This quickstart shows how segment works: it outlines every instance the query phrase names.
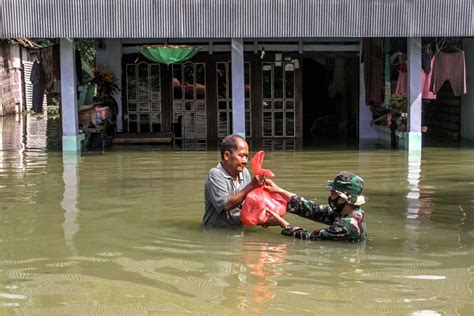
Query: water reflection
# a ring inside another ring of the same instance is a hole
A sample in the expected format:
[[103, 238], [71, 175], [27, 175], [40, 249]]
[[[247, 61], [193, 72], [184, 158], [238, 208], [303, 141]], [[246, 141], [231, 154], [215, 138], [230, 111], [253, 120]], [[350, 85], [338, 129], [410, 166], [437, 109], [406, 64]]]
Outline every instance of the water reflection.
[[[3, 125], [0, 180], [0, 314], [123, 315], [152, 313], [239, 314], [296, 314], [333, 313], [350, 314], [357, 310], [362, 314], [405, 315], [426, 311], [435, 311], [441, 314], [472, 315], [473, 237], [472, 150], [423, 150], [423, 156], [408, 157], [406, 152], [380, 149], [357, 151], [352, 148], [321, 148], [269, 153], [264, 165], [275, 172], [281, 185], [304, 196], [326, 198], [327, 192], [322, 184], [343, 169], [361, 174], [366, 181], [366, 192], [370, 199], [366, 206], [369, 238], [365, 244], [347, 244], [302, 241], [281, 236], [278, 228], [247, 228], [243, 230], [206, 233], [200, 228], [203, 209], [202, 187], [209, 169], [217, 164], [219, 153], [217, 148], [203, 152], [185, 152], [153, 147], [113, 148], [104, 155], [87, 155], [70, 160], [46, 149], [41, 152], [25, 146], [23, 169], [18, 166], [21, 140], [13, 146], [4, 130], [21, 133], [20, 122], [13, 121], [7, 128]], [[313, 229], [321, 226], [293, 216], [294, 224]], [[252, 143], [252, 152], [260, 148]]]
[[26, 149], [29, 151], [34, 151], [43, 152], [47, 147], [47, 135], [48, 121], [46, 116], [40, 115], [29, 115], [23, 118], [24, 120], [26, 117], [26, 133], [25, 137], [26, 143]]
[[47, 164], [47, 153], [48, 147], [58, 147], [59, 134], [60, 134], [58, 122], [53, 120], [48, 120], [47, 116], [35, 114], [29, 115], [15, 115], [0, 117], [0, 170], [14, 170], [21, 173], [25, 172], [29, 168], [44, 168]]
[[74, 257], [78, 253], [74, 244], [74, 237], [79, 230], [79, 225], [76, 220], [80, 210], [77, 207], [77, 203], [79, 196], [79, 186], [80, 182], [79, 173], [79, 167], [81, 156], [73, 153], [71, 154], [63, 154], [63, 171], [64, 191], [63, 198], [60, 204], [64, 212], [64, 218], [63, 227], [65, 244]]
[[25, 165], [24, 161], [25, 159], [25, 144], [22, 140], [24, 139], [26, 133], [25, 128], [25, 118], [19, 115], [14, 116], [8, 116], [0, 117], [0, 170], [6, 170], [10, 169], [20, 171], [24, 171]]
[[242, 261], [245, 267], [238, 276], [241, 295], [238, 296], [238, 300], [236, 304], [238, 309], [247, 312], [261, 314], [266, 311], [265, 307], [275, 298], [278, 283], [276, 278], [284, 273], [281, 267], [286, 261], [287, 253], [287, 243], [276, 244], [272, 244], [243, 239], [240, 250]]
[[407, 176], [408, 186], [409, 191], [406, 197], [408, 202], [407, 213], [407, 219], [417, 219], [419, 215], [421, 209], [420, 196], [420, 190], [419, 186], [421, 171], [421, 151], [408, 151], [408, 172]]
[[175, 138], [174, 143], [174, 149], [176, 150], [193, 151], [204, 151], [208, 149], [207, 141], [206, 139], [190, 138]]
[[265, 150], [278, 151], [283, 151], [287, 150], [290, 151], [294, 151], [297, 147], [297, 141], [294, 139], [279, 139], [275, 138], [277, 139], [263, 139], [261, 144], [263, 149]]
[[407, 220], [405, 226], [408, 236], [408, 238], [405, 243], [408, 250], [417, 251], [427, 247], [426, 246], [420, 237], [430, 232], [431, 227], [429, 225], [425, 225], [424, 221], [429, 220], [432, 211], [431, 208], [431, 196], [434, 192], [434, 186], [425, 186], [420, 183], [422, 176], [422, 155], [421, 151], [408, 151], [408, 165], [407, 172], [408, 192], [406, 196], [407, 206], [406, 216]]

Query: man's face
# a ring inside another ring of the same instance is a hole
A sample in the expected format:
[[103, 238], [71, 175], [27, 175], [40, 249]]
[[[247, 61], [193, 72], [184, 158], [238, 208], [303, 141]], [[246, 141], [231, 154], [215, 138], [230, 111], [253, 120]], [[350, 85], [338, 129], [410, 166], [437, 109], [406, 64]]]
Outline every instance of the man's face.
[[246, 142], [238, 138], [237, 143], [237, 150], [233, 151], [234, 152], [226, 151], [224, 154], [224, 162], [229, 172], [234, 176], [243, 171], [247, 163], [249, 154], [249, 150], [248, 146]]

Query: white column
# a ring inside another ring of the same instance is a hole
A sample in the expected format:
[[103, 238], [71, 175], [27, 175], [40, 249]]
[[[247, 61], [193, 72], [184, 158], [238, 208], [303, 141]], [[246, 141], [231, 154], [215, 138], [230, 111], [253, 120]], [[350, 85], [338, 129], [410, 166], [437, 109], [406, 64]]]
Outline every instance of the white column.
[[421, 57], [422, 53], [421, 46], [421, 38], [407, 38], [408, 54], [408, 92], [407, 96], [408, 110], [408, 151], [421, 151], [422, 147], [421, 129], [422, 109], [421, 78]]
[[81, 140], [83, 139], [83, 135], [79, 135], [78, 120], [78, 112], [76, 86], [75, 54], [74, 43], [74, 39], [68, 38], [64, 39], [60, 39], [60, 58], [61, 80], [61, 103], [62, 111], [61, 115], [62, 123], [62, 145], [63, 152], [81, 152]]
[[245, 138], [245, 94], [244, 63], [244, 55], [243, 38], [232, 38], [232, 51], [231, 55], [232, 67], [232, 110], [233, 134], [238, 134]]

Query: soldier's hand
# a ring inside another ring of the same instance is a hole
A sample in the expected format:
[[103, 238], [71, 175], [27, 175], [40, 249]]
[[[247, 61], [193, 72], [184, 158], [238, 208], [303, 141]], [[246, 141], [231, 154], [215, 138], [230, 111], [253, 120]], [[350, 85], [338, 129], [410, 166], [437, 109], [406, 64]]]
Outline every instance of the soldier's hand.
[[280, 227], [285, 228], [290, 225], [286, 220], [285, 220], [277, 213], [268, 209], [265, 209], [267, 213], [269, 213], [271, 216], [269, 220], [272, 222], [275, 221]]

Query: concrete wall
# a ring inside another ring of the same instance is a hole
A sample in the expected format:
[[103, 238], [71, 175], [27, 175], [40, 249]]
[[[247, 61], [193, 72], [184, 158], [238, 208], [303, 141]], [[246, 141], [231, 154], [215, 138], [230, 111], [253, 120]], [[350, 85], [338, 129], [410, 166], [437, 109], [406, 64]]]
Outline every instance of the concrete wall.
[[474, 140], [474, 123], [473, 125], [474, 117], [474, 39], [465, 39], [463, 42], [463, 46], [465, 53], [466, 62], [467, 84], [467, 94], [461, 97], [461, 138], [470, 140]]
[[[23, 100], [22, 85], [23, 85], [22, 78], [22, 66], [21, 59], [22, 51], [18, 45], [11, 45], [10, 49], [13, 71], [13, 80], [12, 84], [13, 92], [15, 100], [15, 103], [19, 105], [23, 104]], [[17, 109], [18, 112], [21, 112], [22, 108], [20, 105]]]
[[[120, 89], [123, 89], [122, 84], [122, 44], [120, 39], [105, 39], [105, 49], [98, 49], [96, 55], [96, 66], [107, 66], [114, 74], [117, 79], [116, 83]], [[123, 123], [122, 100], [122, 91], [119, 91], [113, 95], [113, 96], [117, 103], [118, 107], [117, 123], [117, 129], [120, 133], [123, 129]]]
[[1, 41], [0, 44], [0, 116], [12, 114], [16, 113], [15, 93], [13, 88], [14, 78], [14, 73], [11, 56], [10, 45], [7, 41]]
[[[359, 77], [359, 115], [358, 120], [359, 118], [359, 141], [376, 139], [380, 136], [377, 131], [374, 127], [370, 125], [372, 118], [372, 113], [369, 106], [365, 103], [365, 97], [364, 74], [364, 64], [360, 62]], [[362, 51], [359, 55], [362, 56]]]

